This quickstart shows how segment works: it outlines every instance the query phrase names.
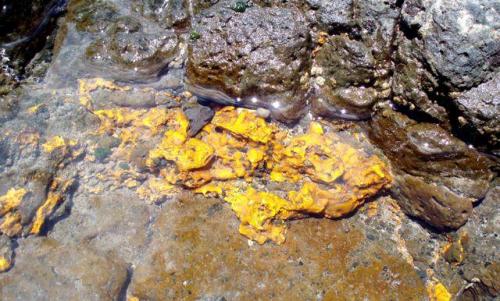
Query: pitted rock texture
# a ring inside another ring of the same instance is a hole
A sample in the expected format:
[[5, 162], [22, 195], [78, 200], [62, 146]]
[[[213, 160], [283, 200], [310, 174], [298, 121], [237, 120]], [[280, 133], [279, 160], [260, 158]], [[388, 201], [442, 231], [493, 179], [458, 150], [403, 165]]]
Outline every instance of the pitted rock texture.
[[[449, 300], [498, 300], [498, 187], [487, 191], [491, 174], [487, 160], [443, 129], [448, 129], [462, 139], [470, 133], [481, 137], [469, 140], [491, 152], [497, 134], [496, 74], [498, 70], [498, 7], [493, 0], [396, 1], [258, 0], [122, 0], [69, 0], [66, 17], [58, 19], [51, 9], [0, 19], [29, 25], [18, 33], [0, 38], [2, 44], [31, 34], [43, 15], [62, 26], [30, 63], [0, 49], [2, 70], [0, 107], [0, 300], [255, 300]], [[284, 244], [257, 244], [237, 232], [247, 212], [255, 221], [290, 231]], [[301, 212], [306, 204], [309, 213], [320, 213], [329, 204], [328, 216], [342, 219], [303, 218], [303, 212], [293, 218], [264, 220], [269, 199], [295, 201]], [[389, 179], [389, 167], [394, 171], [393, 200], [373, 183], [389, 184], [364, 175], [357, 154], [379, 157], [381, 161], [370, 170]], [[387, 100], [397, 103], [394, 109], [408, 114], [414, 120], [394, 111], [376, 114], [372, 123], [355, 123], [329, 119], [366, 119]], [[267, 119], [256, 122], [254, 111], [237, 108], [223, 109], [207, 99], [230, 105], [261, 108], [256, 115]], [[173, 138], [184, 132], [186, 143], [171, 144], [164, 131], [175, 127]], [[366, 140], [359, 125], [368, 124], [379, 149]], [[321, 119], [306, 113], [309, 105], [317, 112], [320, 97], [328, 106], [320, 107]], [[269, 120], [269, 109], [275, 118], [290, 123], [304, 116], [293, 128]], [[26, 79], [17, 80], [15, 67], [24, 64]], [[352, 147], [339, 150], [327, 142], [329, 136], [338, 146], [353, 141]], [[251, 184], [259, 193], [246, 193], [250, 202], [241, 195]], [[335, 182], [336, 191], [325, 192], [325, 182]], [[204, 106], [194, 104], [189, 84]], [[270, 127], [280, 128], [281, 135], [269, 136]], [[403, 211], [424, 220], [430, 227], [405, 215]], [[207, 185], [207, 171], [219, 178]], [[317, 184], [290, 181], [310, 177]], [[339, 154], [350, 168], [340, 168]], [[46, 42], [45, 32], [32, 40]], [[189, 122], [177, 117], [183, 108]], [[47, 64], [54, 43], [54, 60]], [[1, 5], [0, 15], [10, 11]], [[242, 190], [227, 198], [234, 188]], [[150, 156], [155, 149], [163, 156]]]
[[404, 2], [403, 7], [402, 19], [405, 26], [415, 31], [416, 52], [421, 52], [426, 64], [436, 77], [440, 77], [445, 80], [445, 84], [451, 89], [462, 88], [471, 88], [491, 78], [493, 71], [498, 70], [499, 64], [498, 58], [500, 47], [499, 37], [500, 21], [500, 9], [497, 2], [493, 0], [468, 0], [464, 1], [454, 0], [439, 1], [425, 0], [409, 0]]
[[314, 88], [315, 94], [312, 100], [312, 109], [316, 114], [327, 117], [350, 119], [368, 119], [375, 103], [389, 98], [391, 94], [390, 86], [392, 65], [391, 60], [394, 48], [393, 41], [397, 29], [400, 12], [400, 8], [395, 1], [387, 1], [383, 3], [376, 1], [308, 1], [313, 9], [316, 22], [320, 28], [332, 35], [319, 40], [320, 47], [317, 52], [311, 74], [316, 77]]
[[462, 131], [467, 135], [473, 130], [472, 139], [482, 141], [482, 144], [486, 144], [496, 156], [500, 155], [500, 72], [491, 80], [478, 86], [462, 94], [456, 101], [459, 111], [466, 120], [460, 124], [463, 126]]
[[[190, 43], [187, 68], [187, 77], [190, 85], [219, 90], [233, 98], [241, 98], [241, 104], [249, 106], [261, 106], [272, 110], [276, 118], [286, 122], [290, 122], [300, 117], [306, 104], [306, 94], [307, 88], [301, 79], [310, 67], [310, 39], [305, 17], [297, 8], [273, 8], [249, 7], [241, 14], [223, 6], [215, 6], [197, 15], [194, 19], [193, 29], [199, 36]], [[192, 90], [201, 97], [211, 98], [215, 101], [221, 101], [215, 97]]]
[[[378, 217], [367, 218], [365, 214], [359, 217], [336, 221], [321, 219], [302, 220], [293, 223], [294, 232], [283, 246], [268, 244], [262, 246], [249, 244], [244, 240], [228, 234], [236, 229], [238, 223], [229, 208], [212, 199], [200, 199], [187, 196], [182, 201], [165, 205], [152, 227], [154, 236], [143, 259], [135, 271], [129, 289], [129, 294], [141, 300], [187, 299], [202, 300], [248, 300], [257, 297], [265, 299], [288, 300], [293, 299], [348, 300], [368, 299], [373, 300], [421, 300], [426, 298], [424, 280], [399, 253], [396, 239], [391, 236], [397, 232], [391, 219], [384, 219], [382, 214]], [[366, 240], [366, 236], [372, 237], [374, 232], [383, 236], [384, 244], [370, 240]], [[385, 231], [365, 231], [367, 225], [374, 229], [373, 223]], [[171, 211], [183, 213], [171, 215]]]
[[370, 128], [371, 136], [375, 143], [380, 146], [391, 160], [396, 170], [396, 184], [393, 190], [402, 208], [411, 215], [421, 218], [433, 226], [442, 229], [450, 228], [457, 229], [465, 223], [472, 212], [473, 203], [483, 198], [487, 191], [493, 175], [489, 169], [490, 164], [489, 160], [438, 126], [430, 123], [417, 123], [400, 113], [387, 109], [376, 114]]
[[500, 44], [499, 40], [500, 34], [500, 10], [495, 1], [479, 1], [475, 0], [459, 1], [452, 0], [442, 1], [418, 0], [404, 1], [402, 12], [402, 23], [400, 32], [397, 42], [398, 48], [396, 59], [395, 78], [393, 84], [395, 101], [411, 109], [415, 109], [443, 123], [447, 121], [448, 117], [446, 111], [453, 103], [453, 99], [457, 97], [449, 92], [459, 92], [470, 89], [492, 78], [497, 71], [499, 66]]

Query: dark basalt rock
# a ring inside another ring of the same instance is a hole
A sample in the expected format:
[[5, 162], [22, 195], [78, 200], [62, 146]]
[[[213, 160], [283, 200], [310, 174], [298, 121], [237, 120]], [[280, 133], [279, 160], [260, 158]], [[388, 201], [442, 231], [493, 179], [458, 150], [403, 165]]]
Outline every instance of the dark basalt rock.
[[437, 125], [428, 123], [417, 123], [400, 113], [387, 109], [376, 114], [371, 124], [370, 135], [374, 142], [380, 147], [393, 163], [396, 175], [396, 182], [393, 191], [404, 211], [425, 221], [438, 229], [457, 229], [466, 222], [472, 211], [472, 204], [484, 197], [488, 189], [489, 183], [493, 176], [490, 170], [490, 161]]
[[[29, 77], [32, 73], [41, 78], [46, 71], [43, 66], [51, 59], [51, 52], [53, 39], [58, 17], [64, 13], [67, 0], [40, 0], [32, 1], [21, 0], [17, 1], [0, 1], [0, 96], [8, 93], [14, 89], [20, 80]], [[28, 66], [31, 61], [33, 66]], [[34, 65], [38, 65], [35, 69]]]
[[310, 7], [313, 11], [312, 13], [315, 18], [322, 28], [329, 31], [345, 30], [353, 25], [352, 7], [353, 1], [351, 0], [332, 1], [328, 0], [306, 0], [306, 2]]
[[419, 42], [415, 50], [421, 52], [425, 62], [436, 75], [444, 79], [444, 84], [451, 89], [470, 88], [483, 82], [491, 77], [493, 71], [499, 67], [500, 43], [498, 39], [498, 32], [500, 24], [500, 13], [497, 0], [463, 0], [443, 1], [421, 0], [410, 0], [404, 2], [402, 13], [402, 19], [405, 26], [412, 29], [416, 29], [415, 33]]
[[190, 85], [196, 88], [193, 93], [204, 98], [213, 98], [210, 93], [200, 94], [206, 88], [222, 91], [235, 104], [252, 107], [264, 107], [271, 110], [274, 117], [282, 121], [290, 122], [300, 117], [306, 104], [307, 81], [304, 77], [310, 66], [310, 40], [306, 20], [300, 11], [294, 8], [272, 8], [250, 7], [243, 13], [239, 13], [221, 4], [204, 11], [195, 17], [193, 30], [199, 34], [199, 38], [193, 41], [189, 47], [187, 70], [187, 77]]
[[478, 86], [462, 94], [456, 101], [457, 106], [462, 118], [458, 117], [463, 127], [462, 131], [466, 133], [475, 132], [474, 137], [470, 137], [475, 141], [487, 146], [495, 155], [500, 156], [500, 74], [497, 74], [492, 80]]
[[498, 71], [500, 54], [500, 43], [498, 39], [500, 20], [499, 9], [495, 1], [481, 1], [477, 0], [457, 1], [408, 0], [403, 3], [400, 34], [397, 41], [398, 47], [396, 58], [395, 74], [393, 83], [394, 99], [397, 103], [425, 114], [444, 124], [450, 121], [447, 113], [453, 105], [453, 99], [457, 96], [456, 92], [460, 92], [474, 87], [490, 79]]
[[189, 121], [188, 135], [192, 137], [196, 135], [203, 127], [211, 121], [215, 113], [209, 106], [204, 106], [194, 102], [184, 104], [182, 108], [185, 115]]
[[314, 87], [315, 95], [312, 100], [312, 109], [316, 114], [327, 117], [342, 118], [352, 116], [357, 116], [359, 120], [369, 118], [373, 105], [381, 100], [388, 99], [391, 94], [390, 85], [392, 65], [392, 42], [396, 29], [400, 10], [395, 1], [380, 3], [349, 1], [308, 1], [309, 5], [316, 10], [314, 16], [318, 26], [332, 34], [318, 50], [312, 71], [312, 76], [317, 76]]

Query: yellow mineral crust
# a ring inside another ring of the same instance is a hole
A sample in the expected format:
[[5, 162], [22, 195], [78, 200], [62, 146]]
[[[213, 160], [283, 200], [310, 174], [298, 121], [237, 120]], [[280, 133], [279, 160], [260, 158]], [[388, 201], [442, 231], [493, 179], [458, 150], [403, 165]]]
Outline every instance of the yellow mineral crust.
[[[260, 243], [270, 240], [281, 244], [285, 239], [286, 225], [284, 220], [312, 215], [320, 215], [331, 218], [337, 218], [347, 215], [364, 203], [366, 199], [376, 195], [379, 190], [390, 185], [392, 179], [388, 166], [377, 156], [367, 154], [363, 149], [355, 147], [333, 132], [326, 131], [320, 123], [312, 122], [305, 133], [297, 135], [269, 123], [250, 110], [225, 107], [217, 111], [213, 119], [194, 137], [188, 137], [189, 122], [180, 109], [137, 109], [123, 108], [93, 111], [101, 120], [101, 132], [120, 136], [122, 143], [119, 148], [125, 151], [142, 139], [159, 138], [159, 143], [150, 150], [145, 162], [157, 175], [142, 184], [135, 182], [121, 183], [137, 190], [138, 194], [144, 199], [152, 202], [179, 191], [180, 187], [205, 195], [221, 196], [228, 202], [241, 221], [240, 233]], [[260, 180], [283, 183], [282, 197], [272, 193], [253, 189]], [[86, 92], [96, 86], [91, 84], [83, 87]], [[169, 162], [166, 167], [160, 167], [161, 159]], [[247, 191], [238, 192], [238, 187]]]
[[46, 199], [44, 203], [37, 209], [32, 225], [30, 233], [33, 234], [39, 234], [45, 222], [46, 218], [52, 214], [56, 208], [63, 200], [62, 194], [66, 192], [73, 183], [73, 180], [63, 181], [56, 179], [52, 183]]
[[239, 228], [240, 233], [261, 244], [267, 241], [268, 239], [280, 244], [285, 241], [286, 226], [280, 218], [281, 215], [287, 216], [289, 212], [286, 212], [289, 202], [274, 194], [266, 192], [259, 192], [249, 187], [245, 193], [236, 193], [228, 195], [225, 200], [231, 204], [231, 207], [241, 221]]
[[8, 212], [4, 217], [3, 221], [0, 225], [0, 233], [2, 233], [10, 237], [12, 237], [16, 236], [20, 234], [22, 230], [21, 220], [21, 216], [16, 212]]
[[432, 279], [427, 285], [427, 292], [429, 296], [430, 301], [450, 301], [451, 299], [451, 295], [443, 284], [438, 281], [437, 279]]
[[[226, 107], [216, 112], [211, 123], [206, 125], [195, 138], [189, 138], [187, 132], [189, 123], [180, 110], [172, 110], [167, 129], [161, 141], [149, 154], [147, 165], [154, 168], [157, 159], [165, 159], [175, 165], [160, 170], [160, 176], [166, 183], [191, 189], [196, 193], [221, 196], [228, 202], [241, 221], [240, 233], [260, 243], [270, 240], [281, 244], [285, 239], [286, 225], [284, 220], [312, 215], [321, 215], [331, 218], [337, 218], [347, 215], [364, 203], [366, 199], [375, 195], [381, 189], [390, 185], [392, 178], [386, 164], [376, 156], [367, 154], [362, 150], [344, 142], [337, 134], [325, 131], [322, 125], [312, 121], [306, 134], [296, 135], [269, 124], [249, 110]], [[300, 189], [284, 191], [286, 198], [268, 192], [256, 191], [251, 184], [257, 177], [266, 181], [294, 183]], [[246, 180], [238, 187], [247, 188], [246, 192], [237, 192], [234, 188], [238, 179]]]
[[50, 153], [57, 149], [62, 149], [66, 147], [66, 144], [65, 139], [59, 136], [55, 136], [51, 138], [47, 141], [47, 142], [42, 145], [44, 152], [49, 153]]
[[0, 197], [0, 217], [1, 217], [7, 213], [15, 209], [20, 205], [23, 198], [27, 192], [26, 190], [22, 188], [18, 189], [14, 188], [10, 188], [5, 195], [1, 196]]
[[212, 120], [212, 124], [227, 130], [233, 133], [256, 142], [265, 143], [269, 142], [272, 138], [273, 132], [274, 129], [261, 118], [256, 118], [255, 114], [247, 110], [242, 110], [239, 112], [233, 107], [225, 107], [217, 112]]
[[79, 85], [79, 91], [80, 103], [90, 110], [92, 109], [92, 105], [90, 93], [95, 90], [99, 88], [103, 88], [111, 90], [122, 91], [127, 91], [131, 89], [128, 87], [122, 87], [115, 84], [111, 81], [106, 80], [101, 78], [95, 78], [93, 79], [81, 79], [78, 81]]
[[137, 190], [138, 195], [143, 199], [148, 201], [150, 203], [154, 203], [160, 200], [165, 197], [172, 196], [176, 191], [175, 186], [169, 183], [165, 179], [157, 178], [152, 178], [147, 181], [140, 187]]
[[206, 166], [211, 159], [214, 153], [214, 150], [212, 146], [196, 138], [187, 138], [187, 132], [188, 124], [186, 118], [179, 118], [177, 124], [177, 130], [169, 130], [165, 132], [163, 139], [157, 147], [150, 152], [149, 157], [151, 161], [160, 158], [175, 162], [180, 172], [197, 169]]
[[12, 263], [9, 259], [1, 255], [0, 256], [0, 273], [6, 271], [11, 267]]

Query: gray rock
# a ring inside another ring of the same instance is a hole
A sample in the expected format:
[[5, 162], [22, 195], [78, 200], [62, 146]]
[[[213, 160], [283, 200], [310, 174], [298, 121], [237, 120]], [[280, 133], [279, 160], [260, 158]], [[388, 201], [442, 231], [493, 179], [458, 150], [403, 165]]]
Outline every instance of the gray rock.
[[466, 225], [460, 230], [459, 234], [462, 238], [460, 242], [464, 250], [463, 259], [459, 268], [465, 279], [471, 284], [461, 292], [461, 300], [468, 300], [466, 297], [474, 296], [479, 297], [483, 300], [493, 300], [500, 295], [500, 283], [499, 279], [500, 273], [500, 257], [499, 253], [500, 243], [500, 239], [497, 234], [500, 233], [500, 210], [498, 206], [500, 199], [500, 187], [498, 183], [490, 191], [480, 205], [475, 209], [473, 214]]
[[471, 88], [491, 78], [492, 72], [498, 68], [498, 61], [500, 53], [500, 7], [496, 0], [468, 0], [464, 1], [458, 0], [435, 1], [429, 0], [412, 0], [404, 2], [402, 16], [404, 24], [411, 29], [416, 30], [416, 34], [421, 43], [418, 48], [430, 69], [435, 75], [443, 78], [443, 83], [450, 88]]
[[134, 9], [138, 11], [145, 16], [153, 19], [165, 28], [170, 28], [174, 27], [181, 28], [186, 27], [189, 23], [190, 19], [189, 12], [189, 2], [186, 0], [164, 0], [160, 1], [154, 0], [147, 0], [134, 3], [132, 4]]
[[12, 266], [14, 254], [13, 249], [13, 244], [10, 238], [4, 235], [0, 235], [0, 263], [1, 261], [0, 268], [0, 273], [2, 273], [8, 271]]
[[464, 132], [469, 128], [473, 128], [478, 134], [477, 139], [481, 139], [482, 144], [486, 144], [494, 152], [500, 155], [500, 72], [491, 80], [463, 93], [456, 101], [459, 110], [465, 119]]
[[0, 283], [2, 300], [118, 300], [123, 290], [126, 286], [128, 275], [127, 266], [123, 261], [108, 255], [100, 255], [86, 246], [82, 245], [75, 247], [64, 246], [56, 241], [45, 238], [23, 240], [16, 255], [16, 264], [12, 270], [7, 273], [0, 274]]
[[403, 3], [401, 29], [397, 42], [398, 48], [395, 61], [396, 65], [393, 84], [394, 100], [399, 104], [405, 106], [411, 110], [416, 110], [427, 115], [449, 127], [448, 112], [453, 105], [452, 101], [456, 96], [455, 92], [459, 92], [470, 89], [492, 78], [498, 70], [500, 50], [500, 18], [498, 2], [473, 0], [462, 1], [454, 0], [441, 1], [421, 0], [410, 0]]
[[351, 0], [332, 1], [326, 0], [306, 0], [307, 4], [314, 10], [314, 14], [320, 26], [326, 30], [333, 31], [345, 30], [353, 25], [353, 20], [352, 16], [353, 12], [352, 7], [353, 1]]
[[204, 106], [197, 103], [188, 103], [184, 104], [182, 108], [185, 115], [189, 121], [188, 135], [192, 137], [196, 135], [203, 127], [211, 121], [215, 113], [209, 106]]

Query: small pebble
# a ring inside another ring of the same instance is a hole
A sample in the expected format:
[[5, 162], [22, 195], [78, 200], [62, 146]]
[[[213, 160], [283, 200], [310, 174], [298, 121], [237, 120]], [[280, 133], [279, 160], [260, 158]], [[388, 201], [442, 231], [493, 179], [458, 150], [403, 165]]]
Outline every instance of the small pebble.
[[258, 108], [256, 111], [256, 115], [263, 118], [267, 118], [269, 117], [271, 112], [267, 109], [263, 108]]

